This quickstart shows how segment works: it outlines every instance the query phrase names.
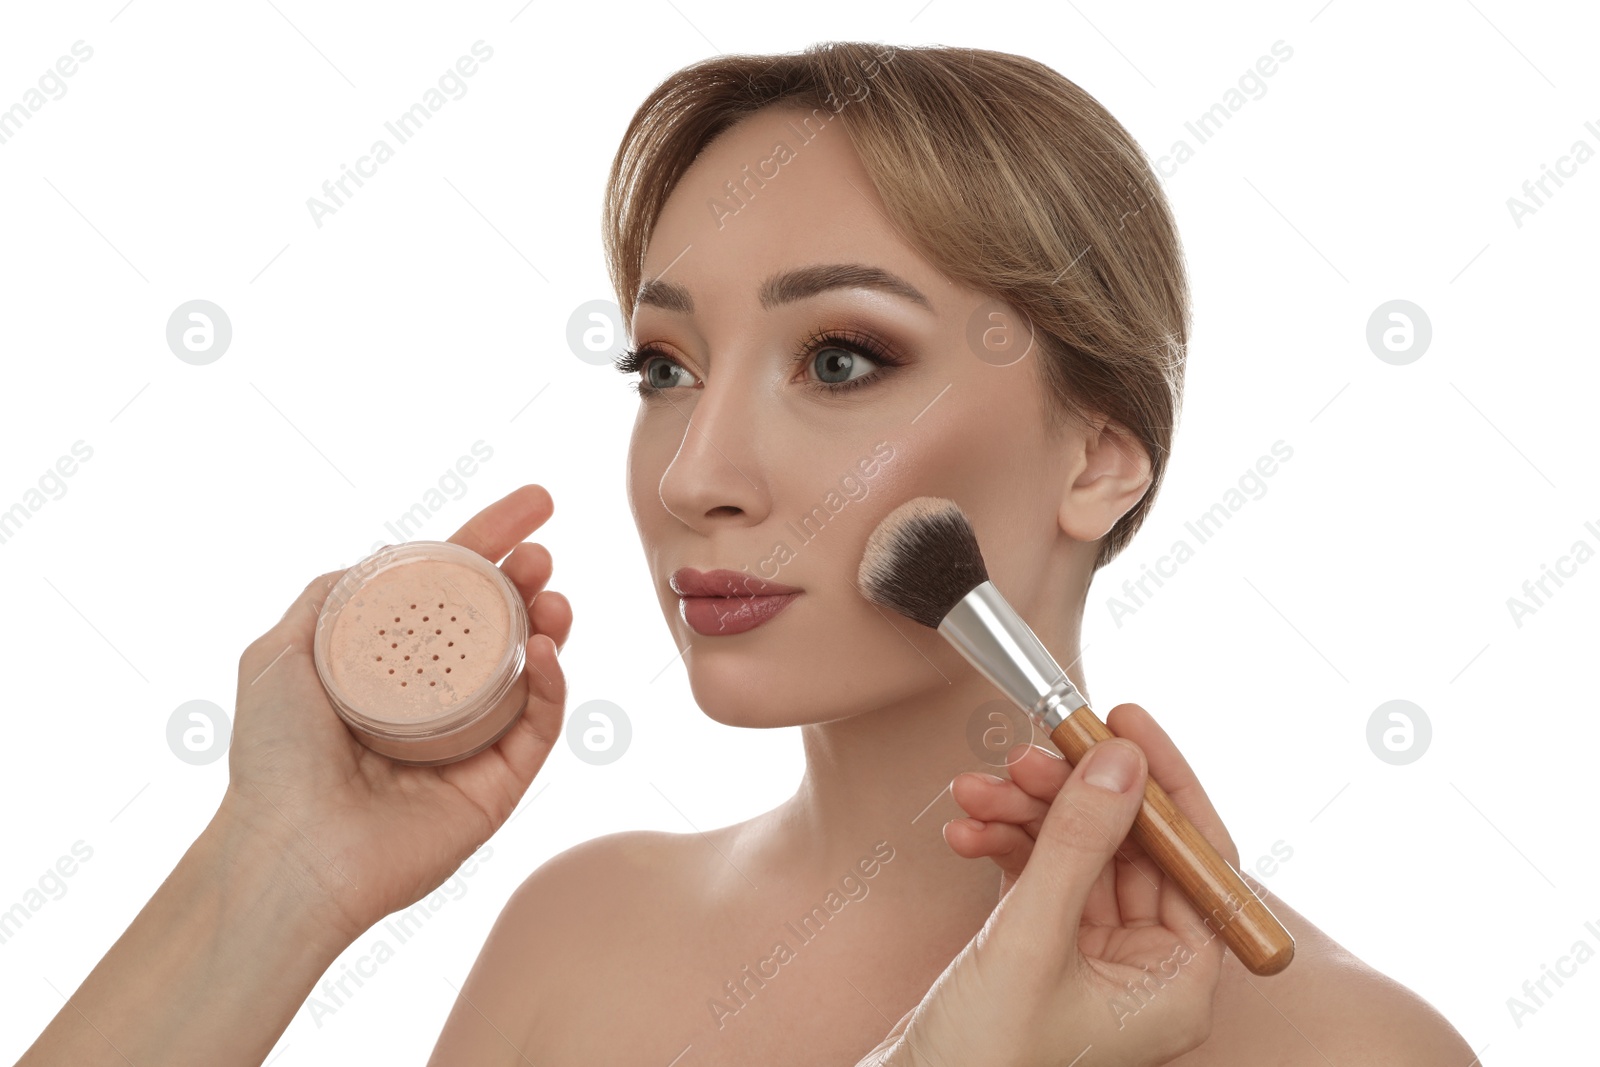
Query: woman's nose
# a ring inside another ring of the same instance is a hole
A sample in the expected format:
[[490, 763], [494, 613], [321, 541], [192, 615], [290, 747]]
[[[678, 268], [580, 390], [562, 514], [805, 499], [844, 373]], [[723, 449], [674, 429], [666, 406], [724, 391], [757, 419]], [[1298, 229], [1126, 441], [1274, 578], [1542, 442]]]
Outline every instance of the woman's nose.
[[741, 395], [733, 381], [704, 384], [693, 404], [665, 395], [673, 401], [669, 416], [683, 419], [683, 434], [676, 453], [663, 474], [659, 489], [665, 510], [692, 528], [706, 533], [710, 525], [734, 521], [744, 526], [762, 522], [768, 511], [766, 484], [761, 464], [760, 419], [746, 388]]

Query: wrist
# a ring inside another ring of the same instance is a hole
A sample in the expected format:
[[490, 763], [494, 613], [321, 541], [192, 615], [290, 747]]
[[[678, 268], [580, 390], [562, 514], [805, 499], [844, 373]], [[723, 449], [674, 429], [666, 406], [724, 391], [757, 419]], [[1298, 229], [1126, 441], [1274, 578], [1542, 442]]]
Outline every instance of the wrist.
[[331, 861], [277, 811], [266, 810], [235, 792], [231, 784], [218, 810], [193, 846], [190, 858], [206, 867], [236, 906], [248, 910], [254, 917], [269, 919], [274, 928], [331, 962], [369, 926], [350, 918], [340, 906], [331, 878], [337, 878]]
[[286, 838], [246, 817], [234, 804], [225, 802], [147, 903], [26, 1054], [20, 1063], [121, 1067], [134, 1063], [178, 1067], [263, 1061], [317, 981], [351, 940], [285, 847]]

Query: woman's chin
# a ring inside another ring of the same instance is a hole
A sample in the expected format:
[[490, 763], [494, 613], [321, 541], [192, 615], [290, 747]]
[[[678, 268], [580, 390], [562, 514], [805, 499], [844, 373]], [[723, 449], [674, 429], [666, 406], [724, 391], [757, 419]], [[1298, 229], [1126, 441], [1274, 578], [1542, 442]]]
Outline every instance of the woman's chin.
[[[713, 654], [691, 663], [688, 669], [690, 687], [696, 706], [712, 721], [728, 726], [746, 728], [774, 728], [801, 725], [821, 720], [816, 713], [817, 708], [831, 705], [816, 692], [805, 671], [795, 672], [793, 665], [777, 664], [769, 669], [747, 657], [730, 656], [720, 663]], [[697, 645], [689, 654], [692, 659], [699, 649]]]
[[726, 726], [749, 728], [769, 728], [796, 725], [802, 720], [792, 702], [778, 694], [762, 693], [763, 686], [747, 663], [743, 669], [732, 672], [694, 668], [690, 670], [690, 685], [696, 705], [711, 720]]

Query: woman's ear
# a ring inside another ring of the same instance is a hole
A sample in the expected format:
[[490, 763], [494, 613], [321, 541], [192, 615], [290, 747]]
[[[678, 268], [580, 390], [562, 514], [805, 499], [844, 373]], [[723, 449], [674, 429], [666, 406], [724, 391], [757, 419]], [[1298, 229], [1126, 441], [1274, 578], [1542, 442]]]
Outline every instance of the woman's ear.
[[1107, 535], [1116, 522], [1140, 501], [1152, 481], [1150, 460], [1142, 444], [1120, 424], [1100, 416], [1094, 416], [1068, 432], [1062, 446], [1071, 449], [1058, 519], [1061, 529], [1078, 542], [1093, 542]]

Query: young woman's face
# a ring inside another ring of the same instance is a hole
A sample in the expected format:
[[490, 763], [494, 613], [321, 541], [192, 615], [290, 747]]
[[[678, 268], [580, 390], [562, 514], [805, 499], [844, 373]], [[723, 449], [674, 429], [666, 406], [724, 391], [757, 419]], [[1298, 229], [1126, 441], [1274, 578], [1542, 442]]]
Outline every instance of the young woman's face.
[[[775, 726], [832, 720], [945, 686], [972, 670], [937, 633], [863, 600], [853, 584], [866, 539], [883, 515], [912, 496], [937, 495], [953, 499], [974, 521], [992, 581], [1042, 633], [1074, 605], [1045, 600], [1067, 586], [1064, 566], [1088, 571], [1093, 545], [1063, 555], [1059, 522], [1066, 486], [1078, 473], [1069, 435], [1050, 438], [1035, 351], [1012, 363], [979, 356], [970, 339], [975, 319], [998, 306], [981, 294], [956, 287], [896, 235], [839, 119], [828, 123], [806, 143], [796, 132], [805, 111], [769, 108], [740, 122], [706, 149], [676, 186], [651, 238], [644, 267], [645, 292], [632, 319], [632, 341], [643, 353], [643, 393], [630, 446], [628, 492], [660, 603], [685, 660], [696, 701], [713, 719], [732, 725]], [[803, 590], [769, 621], [743, 633], [700, 633], [684, 617], [670, 579], [680, 567], [733, 570]], [[818, 287], [848, 267], [849, 285]]]

